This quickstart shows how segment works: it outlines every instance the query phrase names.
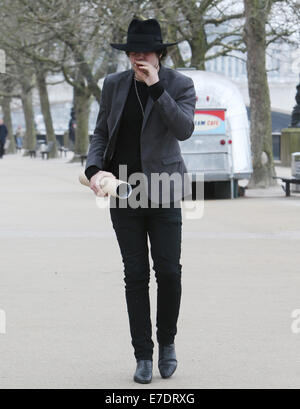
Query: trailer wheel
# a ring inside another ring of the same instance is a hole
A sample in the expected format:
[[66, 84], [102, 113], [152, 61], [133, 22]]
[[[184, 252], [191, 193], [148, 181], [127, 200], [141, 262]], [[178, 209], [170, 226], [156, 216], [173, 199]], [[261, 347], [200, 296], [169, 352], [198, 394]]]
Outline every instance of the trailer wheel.
[[192, 184], [192, 200], [202, 200], [204, 199], [204, 195], [205, 183], [203, 182], [197, 182], [193, 181]]

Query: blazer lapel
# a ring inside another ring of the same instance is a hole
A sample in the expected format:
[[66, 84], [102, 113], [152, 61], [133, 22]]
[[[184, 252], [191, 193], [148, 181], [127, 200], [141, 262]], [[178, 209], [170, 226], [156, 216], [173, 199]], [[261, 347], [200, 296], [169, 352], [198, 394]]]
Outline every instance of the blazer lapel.
[[115, 148], [116, 141], [118, 133], [118, 129], [119, 127], [122, 114], [128, 95], [133, 77], [134, 71], [130, 69], [118, 84], [118, 88], [116, 92], [117, 97], [113, 107], [114, 111], [114, 115], [112, 121], [113, 122], [111, 131], [110, 132], [110, 136], [107, 148], [105, 154], [105, 161], [108, 160], [108, 161], [112, 158]]
[[117, 130], [120, 123], [121, 116], [127, 99], [132, 81], [134, 72], [133, 70], [129, 70], [125, 77], [119, 82], [118, 87], [116, 91], [117, 98], [113, 108], [115, 111], [115, 117], [116, 119], [114, 123], [113, 127], [111, 131], [111, 137], [112, 139]]

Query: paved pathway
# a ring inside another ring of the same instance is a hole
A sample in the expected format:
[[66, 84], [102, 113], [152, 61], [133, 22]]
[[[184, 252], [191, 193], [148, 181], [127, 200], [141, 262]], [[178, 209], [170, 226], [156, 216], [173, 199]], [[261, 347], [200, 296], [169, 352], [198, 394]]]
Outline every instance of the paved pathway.
[[[130, 339], [123, 284], [123, 268], [118, 247], [110, 221], [108, 208], [100, 210], [96, 205], [94, 194], [76, 182], [80, 164], [67, 164], [65, 159], [45, 161], [7, 155], [0, 163], [0, 247], [1, 251], [0, 282], [0, 310], [6, 314], [6, 335], [0, 335], [0, 388], [233, 388], [255, 388], [300, 387], [300, 335], [291, 333], [292, 312], [300, 307], [300, 194], [286, 198], [280, 186], [271, 189], [246, 191], [246, 197], [233, 200], [206, 200], [204, 207], [204, 216], [199, 220], [184, 219], [184, 234], [182, 258], [183, 270], [183, 298], [177, 340], [178, 370], [170, 380], [161, 380], [156, 364], [157, 352], [156, 347], [154, 376], [152, 385], [141, 386], [134, 383], [132, 377], [135, 367]], [[151, 290], [153, 325], [155, 322], [155, 279], [152, 273]], [[278, 168], [278, 172], [288, 173], [288, 169]]]

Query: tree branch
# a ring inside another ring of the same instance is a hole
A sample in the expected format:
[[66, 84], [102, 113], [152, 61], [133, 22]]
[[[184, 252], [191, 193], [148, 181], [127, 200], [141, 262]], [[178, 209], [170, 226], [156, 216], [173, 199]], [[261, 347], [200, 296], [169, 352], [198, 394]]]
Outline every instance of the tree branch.
[[225, 22], [235, 19], [240, 19], [245, 17], [245, 14], [243, 13], [237, 13], [239, 14], [235, 14], [221, 17], [222, 18], [212, 18], [204, 19], [204, 23], [207, 24], [212, 24], [216, 26], [218, 26], [224, 23]]

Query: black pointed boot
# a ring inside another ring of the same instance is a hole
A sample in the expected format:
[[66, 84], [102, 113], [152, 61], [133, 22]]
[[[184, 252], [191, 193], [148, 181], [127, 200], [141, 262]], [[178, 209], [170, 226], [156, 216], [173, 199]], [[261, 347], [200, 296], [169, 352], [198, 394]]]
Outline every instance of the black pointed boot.
[[151, 383], [152, 379], [153, 364], [152, 360], [138, 360], [137, 362], [137, 366], [136, 371], [134, 375], [134, 381], [138, 383], [145, 384]]
[[172, 376], [175, 371], [177, 367], [177, 362], [175, 350], [175, 344], [171, 344], [167, 346], [159, 345], [159, 358], [158, 365], [160, 373], [162, 378], [168, 378]]

